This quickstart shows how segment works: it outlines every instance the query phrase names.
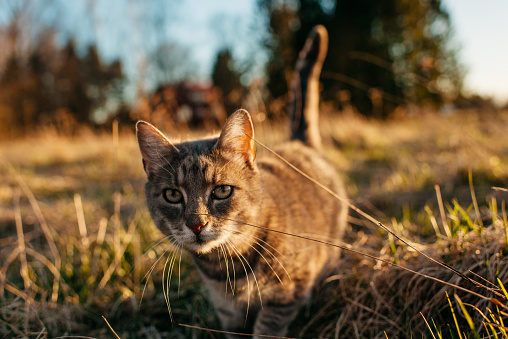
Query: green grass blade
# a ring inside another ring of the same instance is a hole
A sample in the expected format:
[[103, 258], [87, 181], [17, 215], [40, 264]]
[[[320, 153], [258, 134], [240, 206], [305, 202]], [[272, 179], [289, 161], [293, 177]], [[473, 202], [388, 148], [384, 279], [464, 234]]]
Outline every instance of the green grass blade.
[[456, 328], [457, 328], [457, 332], [460, 339], [463, 339], [461, 333], [460, 334], [460, 329], [458, 323], [453, 306], [449, 297], [448, 293], [446, 291], [446, 297], [448, 301], [452, 314]]
[[471, 317], [466, 309], [464, 304], [461, 300], [457, 294], [454, 295], [458, 303], [470, 328], [473, 333], [475, 338], [480, 339], [480, 337], [475, 327], [475, 325]]

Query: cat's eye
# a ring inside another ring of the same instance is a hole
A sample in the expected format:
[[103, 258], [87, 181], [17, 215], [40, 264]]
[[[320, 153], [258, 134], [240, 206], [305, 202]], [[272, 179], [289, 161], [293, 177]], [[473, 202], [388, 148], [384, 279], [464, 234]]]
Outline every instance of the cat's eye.
[[215, 199], [221, 200], [230, 197], [233, 191], [233, 187], [228, 185], [222, 185], [214, 188], [214, 189], [212, 192], [212, 197]]
[[165, 189], [163, 192], [163, 196], [165, 200], [169, 203], [176, 204], [182, 202], [183, 198], [182, 193], [175, 189]]

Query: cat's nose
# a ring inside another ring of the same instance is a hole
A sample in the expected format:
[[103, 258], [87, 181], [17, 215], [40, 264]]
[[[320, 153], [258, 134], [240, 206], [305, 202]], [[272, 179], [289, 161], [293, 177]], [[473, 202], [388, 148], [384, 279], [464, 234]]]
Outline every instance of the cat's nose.
[[192, 223], [187, 225], [195, 234], [199, 234], [203, 228], [208, 224], [206, 223], [199, 222], [195, 223]]

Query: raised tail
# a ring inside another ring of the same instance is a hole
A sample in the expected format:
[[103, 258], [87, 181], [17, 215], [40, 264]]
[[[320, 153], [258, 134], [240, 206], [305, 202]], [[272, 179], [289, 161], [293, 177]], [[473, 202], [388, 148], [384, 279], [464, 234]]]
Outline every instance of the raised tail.
[[321, 148], [321, 139], [318, 122], [319, 114], [319, 79], [323, 63], [327, 53], [328, 43], [328, 33], [324, 26], [319, 25], [314, 27], [306, 41], [305, 45], [299, 55], [293, 81], [291, 109], [291, 123], [292, 139], [301, 140], [306, 144], [317, 149]]

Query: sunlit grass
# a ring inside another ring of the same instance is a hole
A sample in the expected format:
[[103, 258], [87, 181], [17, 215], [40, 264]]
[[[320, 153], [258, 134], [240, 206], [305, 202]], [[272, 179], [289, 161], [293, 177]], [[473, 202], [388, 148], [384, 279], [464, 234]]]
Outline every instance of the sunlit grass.
[[[144, 277], [151, 266], [162, 253], [163, 246], [152, 246], [163, 237], [152, 223], [145, 206], [143, 187], [145, 178], [134, 135], [130, 133], [114, 140], [111, 135], [93, 135], [88, 133], [78, 138], [67, 138], [48, 134], [2, 146], [0, 224], [2, 228], [0, 256], [0, 296], [1, 300], [0, 329], [2, 335], [23, 337], [36, 333], [51, 337], [70, 333], [102, 337], [107, 331], [107, 325], [100, 316], [104, 315], [126, 337], [138, 337], [142, 331], [166, 332], [173, 329], [165, 317], [167, 313], [162, 295], [161, 264], [154, 269], [153, 276]], [[210, 315], [209, 306], [204, 297], [193, 298], [192, 293], [202, 295], [188, 258], [184, 258], [181, 268], [182, 283], [187, 285], [186, 290], [180, 293], [180, 302], [201, 302], [205, 320]], [[193, 319], [185, 305], [174, 312]], [[156, 317], [153, 323], [169, 324], [157, 329], [150, 329], [150, 317]], [[177, 294], [171, 289], [170, 296], [179, 305]], [[144, 291], [144, 301], [140, 300]]]
[[[116, 136], [87, 132], [79, 137], [71, 138], [45, 133], [23, 140], [2, 144], [0, 150], [0, 335], [10, 337], [80, 335], [115, 337], [102, 317], [106, 318], [120, 338], [148, 337], [152, 334], [175, 337], [209, 337], [206, 332], [176, 325], [181, 323], [214, 329], [220, 328], [190, 259], [184, 255], [180, 269], [180, 284], [173, 280], [169, 292], [173, 325], [164, 300], [162, 275], [165, 259], [161, 259], [149, 280], [142, 279], [168, 246], [152, 246], [163, 238], [151, 221], [145, 205], [143, 187], [145, 178], [133, 131]], [[508, 277], [506, 258], [508, 227], [504, 202], [508, 194], [500, 190], [491, 190], [492, 186], [505, 187], [508, 180], [508, 137], [504, 131], [508, 115], [500, 114], [495, 121], [481, 119], [477, 114], [465, 114], [446, 118], [431, 115], [399, 121], [379, 122], [353, 116], [337, 117], [323, 116], [322, 123], [326, 152], [342, 173], [352, 202], [374, 216], [421, 251], [457, 269], [477, 281], [487, 280], [503, 295]], [[429, 280], [345, 251], [337, 274], [316, 292], [316, 300], [301, 312], [289, 334], [306, 337], [334, 337], [336, 332], [348, 337], [402, 337], [410, 333], [432, 337], [474, 338], [476, 333], [505, 339], [506, 309]], [[351, 213], [351, 225], [345, 240], [359, 250], [478, 292], [489, 294], [427, 260], [376, 226]], [[265, 121], [256, 125], [256, 138], [272, 146], [284, 139], [287, 128]], [[505, 299], [495, 296], [505, 306]]]

